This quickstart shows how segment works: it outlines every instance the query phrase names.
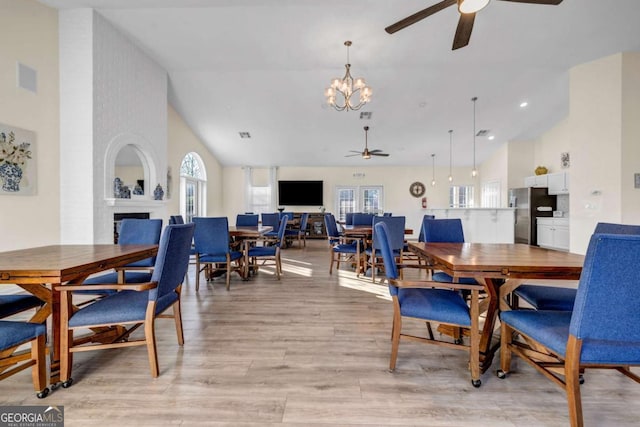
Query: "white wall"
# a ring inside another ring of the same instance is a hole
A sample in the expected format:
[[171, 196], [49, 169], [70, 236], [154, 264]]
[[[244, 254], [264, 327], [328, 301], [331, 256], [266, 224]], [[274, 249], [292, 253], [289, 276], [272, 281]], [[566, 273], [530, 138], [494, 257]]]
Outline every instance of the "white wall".
[[[164, 203], [152, 200], [152, 190], [158, 184], [166, 188], [167, 160], [167, 77], [165, 71], [100, 15], [91, 9], [60, 10], [61, 94], [61, 178], [62, 243], [108, 243], [113, 241], [113, 212], [149, 212], [152, 217], [165, 217]], [[116, 199], [116, 203], [107, 202], [113, 195], [114, 162], [118, 147], [127, 144], [134, 144], [143, 154], [149, 177], [146, 181], [145, 201], [131, 202]]]
[[622, 223], [640, 224], [640, 189], [634, 188], [634, 174], [640, 172], [640, 54], [625, 53], [622, 59], [622, 77], [623, 81], [622, 94], [622, 166], [621, 170], [622, 212]]
[[[204, 163], [207, 177], [207, 216], [218, 216], [223, 215], [223, 204], [222, 193], [223, 181], [222, 168], [218, 161], [206, 148], [171, 105], [168, 105], [168, 163], [172, 171], [171, 198], [167, 202], [167, 215], [176, 215], [180, 213], [180, 195], [179, 191], [180, 175], [180, 166], [185, 155], [191, 152], [197, 153]], [[237, 190], [242, 193], [242, 180]]]
[[[36, 194], [31, 196], [0, 195], [0, 251], [12, 250], [58, 243], [60, 237], [59, 170], [59, 96], [58, 57], [58, 28], [57, 11], [32, 0], [0, 0], [0, 14], [2, 21], [0, 28], [0, 123], [36, 132], [37, 179]], [[37, 94], [17, 87], [17, 61], [37, 70]]]
[[[278, 167], [278, 180], [324, 180], [324, 203], [327, 211], [335, 211], [334, 187], [344, 185], [349, 186], [384, 185], [384, 211], [391, 212], [395, 215], [403, 215], [407, 217], [407, 226], [418, 230], [422, 217], [421, 198], [414, 198], [409, 191], [410, 184], [418, 180], [425, 185], [429, 208], [448, 208], [449, 183], [447, 179], [449, 172], [448, 167], [436, 167], [435, 175], [437, 183], [435, 187], [431, 187], [432, 171], [431, 165], [421, 167], [389, 167], [385, 166], [341, 167]], [[245, 210], [243, 189], [244, 183], [244, 173], [241, 167], [225, 167], [223, 171], [224, 191], [223, 201], [224, 205], [224, 214], [230, 218]], [[455, 185], [469, 185], [474, 183], [471, 177], [471, 168], [457, 168], [452, 171]], [[301, 211], [319, 212], [319, 207], [293, 207], [292, 210]], [[354, 173], [363, 173], [365, 177], [359, 178], [354, 177]]]

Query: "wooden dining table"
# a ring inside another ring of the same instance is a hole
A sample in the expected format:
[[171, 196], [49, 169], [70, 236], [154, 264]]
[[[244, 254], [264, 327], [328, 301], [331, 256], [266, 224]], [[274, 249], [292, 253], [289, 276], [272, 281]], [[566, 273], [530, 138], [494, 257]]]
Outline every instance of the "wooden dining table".
[[51, 385], [59, 382], [60, 340], [60, 292], [55, 290], [56, 285], [77, 284], [84, 282], [90, 275], [157, 255], [158, 245], [150, 245], [84, 244], [86, 245], [54, 245], [30, 248], [5, 252], [0, 252], [0, 285], [17, 285], [42, 300], [44, 304], [29, 320], [35, 323], [43, 323], [51, 316], [51, 338], [49, 342], [52, 346], [50, 354], [51, 362]]
[[466, 278], [474, 278], [483, 285], [486, 295], [478, 308], [480, 314], [486, 313], [480, 344], [480, 368], [483, 373], [489, 368], [499, 344], [492, 345], [493, 332], [499, 310], [509, 310], [507, 296], [518, 286], [527, 280], [537, 279], [556, 280], [579, 280], [584, 260], [584, 255], [545, 249], [539, 247], [522, 244], [458, 243], [439, 243], [409, 242], [409, 249], [432, 264], [434, 269], [444, 271], [455, 279]]
[[[373, 232], [373, 225], [343, 225], [343, 235], [351, 237], [362, 236], [371, 236]], [[413, 229], [405, 228], [405, 235], [413, 235]]]

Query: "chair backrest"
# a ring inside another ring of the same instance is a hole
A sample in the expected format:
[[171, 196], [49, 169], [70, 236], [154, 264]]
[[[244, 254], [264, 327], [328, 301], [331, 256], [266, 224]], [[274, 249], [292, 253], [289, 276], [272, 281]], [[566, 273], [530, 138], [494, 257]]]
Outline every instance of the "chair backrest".
[[348, 225], [353, 225], [353, 219], [354, 213], [352, 212], [350, 212], [345, 214], [345, 224]]
[[309, 214], [305, 212], [306, 213], [302, 213], [300, 219], [300, 227], [299, 227], [301, 232], [305, 232], [307, 228], [307, 226]]
[[[380, 243], [379, 251], [383, 259], [384, 269], [387, 279], [396, 279], [399, 277], [398, 270], [391, 246], [391, 240], [386, 222], [378, 222], [374, 227], [374, 233], [377, 237]], [[398, 288], [389, 283], [389, 291], [392, 296], [398, 295]]]
[[352, 221], [353, 225], [366, 225], [371, 226], [375, 215], [366, 213], [354, 213], [353, 215], [353, 219]]
[[272, 226], [275, 231], [279, 225], [279, 213], [262, 213], [262, 225], [265, 226]]
[[632, 225], [609, 223], [604, 223], [600, 222], [595, 226], [594, 234], [601, 233], [612, 234], [635, 235], [640, 235], [640, 225]]
[[238, 214], [236, 218], [236, 226], [258, 226], [259, 220], [259, 215], [255, 214]]
[[173, 291], [181, 284], [186, 274], [189, 263], [191, 245], [194, 234], [195, 224], [182, 224], [168, 225], [165, 229], [160, 241], [155, 267], [151, 279], [158, 282], [158, 286], [149, 292], [149, 300], [156, 300]]
[[285, 217], [289, 220], [292, 221], [294, 218], [294, 213], [292, 212], [281, 212], [279, 215], [279, 219], [281, 219]]
[[428, 219], [435, 219], [435, 215], [429, 215], [425, 214], [421, 223], [420, 232], [418, 237], [418, 241], [421, 242], [425, 242], [424, 231], [424, 221]]
[[[121, 221], [118, 244], [123, 245], [128, 245], [139, 244], [146, 245], [159, 243], [162, 231], [162, 219], [134, 219], [126, 218]], [[154, 267], [156, 260], [155, 256], [147, 259], [134, 262], [126, 265], [130, 267]]]
[[[637, 327], [639, 318], [638, 309], [640, 305], [640, 268], [640, 235], [600, 234], [593, 234], [590, 241], [579, 283], [570, 326], [570, 333], [580, 339], [602, 340], [626, 342], [640, 342], [640, 328]], [[640, 360], [636, 357], [630, 364], [637, 364]], [[618, 346], [621, 352], [625, 351], [624, 346]]]
[[379, 223], [385, 223], [390, 247], [392, 251], [400, 251], [404, 246], [404, 235], [406, 219], [404, 216], [388, 217], [381, 217], [375, 216], [372, 221], [374, 226], [372, 240], [373, 238], [373, 248], [377, 250], [381, 250], [381, 241], [377, 238], [375, 225]]
[[390, 212], [384, 212], [383, 215], [385, 217], [391, 217], [392, 215], [392, 213]]
[[284, 217], [280, 220], [280, 222], [278, 230], [277, 239], [278, 239], [275, 245], [275, 246], [280, 247], [281, 247], [284, 240], [284, 237], [287, 225], [287, 217], [282, 216]]
[[464, 243], [464, 236], [461, 219], [425, 219], [423, 222], [424, 241], [431, 243], [443, 242], [444, 243]]
[[326, 232], [330, 242], [331, 242], [340, 238], [337, 228], [337, 226], [334, 215], [329, 213], [325, 213], [324, 217]]
[[184, 217], [183, 219], [182, 215], [173, 215], [171, 216], [170, 217], [169, 224], [184, 224]]
[[227, 217], [194, 217], [193, 222], [196, 226], [194, 236], [195, 251], [200, 254], [219, 255], [230, 253], [228, 223]]

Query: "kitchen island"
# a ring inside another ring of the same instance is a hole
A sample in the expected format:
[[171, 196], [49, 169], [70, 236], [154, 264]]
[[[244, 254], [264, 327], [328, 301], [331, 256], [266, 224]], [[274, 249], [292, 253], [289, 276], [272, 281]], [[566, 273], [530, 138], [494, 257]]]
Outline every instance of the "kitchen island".
[[458, 218], [461, 219], [466, 242], [477, 243], [514, 243], [515, 215], [515, 208], [435, 208], [433, 209], [421, 209], [422, 214], [435, 215], [436, 219]]

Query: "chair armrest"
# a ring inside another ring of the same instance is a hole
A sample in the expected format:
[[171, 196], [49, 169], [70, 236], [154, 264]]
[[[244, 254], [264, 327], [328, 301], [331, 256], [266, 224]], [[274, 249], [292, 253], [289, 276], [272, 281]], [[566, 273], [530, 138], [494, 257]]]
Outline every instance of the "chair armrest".
[[399, 288], [443, 288], [459, 290], [461, 289], [472, 290], [481, 290], [485, 288], [481, 285], [472, 285], [457, 283], [439, 282], [435, 281], [423, 280], [417, 281], [407, 280], [389, 279], [390, 284]]
[[112, 284], [92, 284], [72, 285], [68, 285], [56, 286], [54, 290], [60, 291], [64, 291], [95, 290], [124, 290], [143, 291], [152, 289], [157, 287], [157, 282], [145, 282], [147, 283], [131, 284]]

